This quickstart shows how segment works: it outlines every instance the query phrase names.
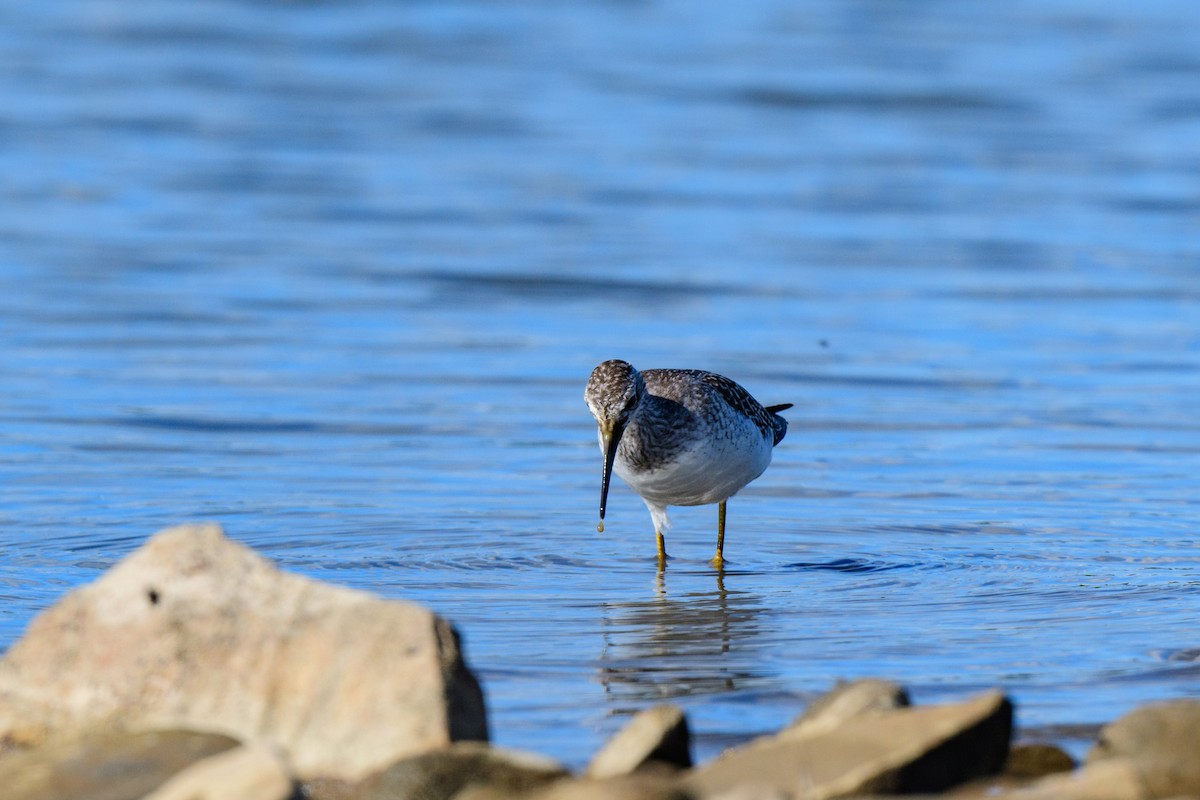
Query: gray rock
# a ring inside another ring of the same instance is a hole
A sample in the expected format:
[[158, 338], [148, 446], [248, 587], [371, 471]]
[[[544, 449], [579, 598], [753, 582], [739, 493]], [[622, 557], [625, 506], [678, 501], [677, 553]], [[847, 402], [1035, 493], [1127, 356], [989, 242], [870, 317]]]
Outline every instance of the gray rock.
[[296, 795], [296, 788], [285, 766], [277, 755], [264, 745], [245, 745], [209, 757], [195, 763], [176, 774], [141, 800], [288, 800]]
[[689, 729], [685, 714], [677, 705], [663, 704], [645, 709], [634, 716], [595, 756], [587, 768], [586, 774], [593, 778], [607, 778], [631, 773], [651, 763], [662, 763], [684, 768], [692, 766]]
[[90, 800], [126, 800], [140, 797], [154, 791], [183, 770], [216, 754], [231, 752], [239, 743], [228, 736], [190, 731], [169, 731], [134, 733], [115, 731], [97, 731], [86, 737], [53, 742], [24, 751], [12, 752], [0, 759], [0, 785], [5, 800], [62, 800], [66, 798], [86, 798]]
[[132, 729], [175, 727], [225, 731], [245, 741], [262, 741], [281, 750], [300, 776], [327, 776], [354, 781], [401, 758], [433, 750], [460, 739], [487, 739], [482, 691], [462, 660], [458, 637], [449, 623], [416, 604], [388, 601], [281, 572], [243, 546], [228, 541], [216, 525], [196, 525], [162, 531], [95, 582], [72, 593], [38, 617], [0, 662], [0, 738], [21, 744], [68, 736], [98, 725], [118, 725]]
[[1017, 745], [1011, 748], [1004, 770], [1006, 776], [1017, 779], [1035, 779], [1058, 773], [1070, 772], [1076, 765], [1071, 756], [1059, 747], [1048, 744], [1039, 743]]
[[448, 800], [469, 787], [481, 787], [500, 794], [523, 794], [567, 776], [568, 771], [555, 761], [538, 755], [490, 747], [482, 744], [464, 742], [436, 751], [405, 759], [366, 779], [344, 796], [348, 800]]
[[1000, 692], [990, 692], [957, 704], [898, 709], [851, 718], [829, 731], [805, 737], [778, 737], [760, 740], [727, 752], [684, 779], [684, 785], [702, 796], [713, 797], [736, 791], [751, 796], [802, 796], [808, 800], [819, 800], [869, 793], [905, 793], [938, 792], [968, 780], [1000, 771], [1007, 755], [1012, 726], [1012, 705]]
[[816, 700], [798, 717], [780, 732], [780, 736], [801, 738], [827, 732], [839, 726], [849, 719], [876, 712], [893, 710], [909, 706], [909, 699], [904, 689], [895, 683], [879, 679], [860, 679], [850, 682], [840, 683]]

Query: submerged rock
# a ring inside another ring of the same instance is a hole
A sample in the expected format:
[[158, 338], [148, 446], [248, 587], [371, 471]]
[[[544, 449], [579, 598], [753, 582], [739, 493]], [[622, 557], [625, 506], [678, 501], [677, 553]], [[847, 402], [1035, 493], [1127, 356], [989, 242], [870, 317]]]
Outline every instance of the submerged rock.
[[162, 531], [92, 584], [75, 591], [38, 616], [0, 662], [0, 740], [24, 746], [108, 725], [133, 730], [172, 727], [222, 731], [248, 742], [263, 742], [283, 753], [299, 775], [357, 779], [403, 758], [443, 747], [456, 740], [486, 740], [488, 734], [481, 689], [462, 659], [458, 636], [446, 620], [415, 604], [393, 601], [283, 573], [245, 547], [229, 541], [216, 525], [193, 525]]
[[640, 711], [600, 749], [589, 765], [586, 774], [593, 778], [605, 778], [628, 774], [653, 763], [664, 764], [681, 768], [691, 767], [689, 728], [685, 714], [677, 705], [663, 704]]

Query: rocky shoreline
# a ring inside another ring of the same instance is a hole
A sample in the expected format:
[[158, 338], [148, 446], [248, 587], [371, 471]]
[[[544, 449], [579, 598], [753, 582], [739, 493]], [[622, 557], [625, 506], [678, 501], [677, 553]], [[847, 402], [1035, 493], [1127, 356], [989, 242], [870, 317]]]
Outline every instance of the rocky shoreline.
[[689, 723], [681, 708], [660, 704], [637, 713], [577, 775], [547, 757], [491, 747], [484, 698], [450, 624], [427, 609], [283, 573], [212, 525], [192, 525], [163, 530], [93, 583], [70, 593], [36, 618], [0, 661], [0, 784], [7, 799], [310, 800], [595, 800], [625, 798], [652, 800], [808, 800], [904, 794], [994, 798], [1132, 800], [1200, 795], [1200, 763], [1193, 744], [1200, 736], [1200, 702], [1180, 701], [1142, 707], [1104, 727], [1083, 766], [1050, 745], [1013, 745], [1013, 703], [997, 690], [950, 704], [912, 707], [903, 688], [884, 680], [863, 680], [836, 686], [782, 731], [731, 749], [703, 764], [692, 764]]

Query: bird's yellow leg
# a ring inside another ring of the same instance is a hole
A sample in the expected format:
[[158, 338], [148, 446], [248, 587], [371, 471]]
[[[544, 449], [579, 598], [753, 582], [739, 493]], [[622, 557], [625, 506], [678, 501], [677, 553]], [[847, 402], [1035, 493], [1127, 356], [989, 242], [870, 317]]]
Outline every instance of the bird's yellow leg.
[[665, 538], [661, 531], [656, 530], [658, 567], [660, 571], [665, 569], [667, 554], [665, 548]]
[[716, 552], [710, 563], [713, 567], [719, 570], [723, 568], [723, 548], [726, 518], [726, 501], [719, 502], [718, 517], [718, 532], [717, 537]]

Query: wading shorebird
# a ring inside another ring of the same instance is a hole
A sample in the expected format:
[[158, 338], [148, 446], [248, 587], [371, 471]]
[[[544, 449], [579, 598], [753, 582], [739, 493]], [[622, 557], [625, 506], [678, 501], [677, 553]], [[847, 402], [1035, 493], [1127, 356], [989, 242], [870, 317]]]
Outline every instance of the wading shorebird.
[[640, 372], [624, 360], [607, 360], [593, 369], [583, 396], [598, 425], [603, 464], [598, 531], [603, 531], [610, 480], [614, 471], [641, 496], [651, 514], [656, 533], [659, 568], [666, 566], [665, 533], [668, 528], [667, 506], [719, 504], [716, 552], [710, 564], [722, 568], [727, 499], [766, 471], [774, 448], [786, 435], [787, 421], [776, 413], [791, 407], [787, 404], [764, 407], [736, 382], [717, 374], [701, 370], [655, 369]]

